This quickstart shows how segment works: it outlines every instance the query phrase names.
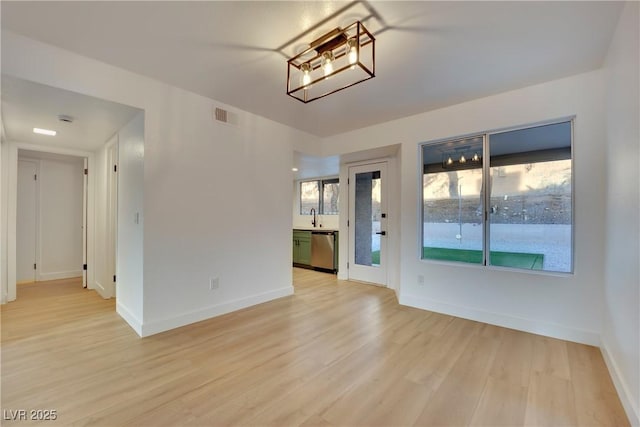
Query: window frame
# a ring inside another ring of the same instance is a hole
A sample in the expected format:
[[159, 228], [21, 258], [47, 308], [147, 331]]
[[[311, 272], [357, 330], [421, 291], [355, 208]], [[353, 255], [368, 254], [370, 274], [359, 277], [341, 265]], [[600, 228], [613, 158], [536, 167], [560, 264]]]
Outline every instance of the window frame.
[[316, 215], [339, 215], [340, 211], [339, 205], [337, 212], [333, 213], [332, 212], [326, 213], [324, 207], [324, 188], [325, 184], [340, 184], [339, 176], [333, 176], [331, 177], [318, 178], [308, 179], [302, 179], [298, 181], [297, 189], [298, 211], [299, 216], [300, 215], [308, 216], [312, 213], [306, 213], [302, 212], [302, 192], [301, 188], [303, 183], [313, 182], [317, 183], [318, 187], [318, 200], [317, 209]]
[[[576, 272], [575, 253], [575, 205], [576, 201], [575, 182], [575, 125], [576, 115], [564, 117], [526, 124], [475, 132], [444, 138], [440, 138], [419, 143], [418, 148], [419, 173], [418, 178], [419, 222], [418, 227], [420, 235], [418, 239], [418, 257], [420, 261], [432, 264], [440, 264], [459, 267], [464, 267], [488, 270], [508, 271], [529, 274], [563, 277], [573, 276]], [[567, 272], [527, 269], [502, 266], [490, 264], [489, 253], [490, 230], [491, 226], [488, 211], [490, 204], [492, 179], [485, 180], [490, 174], [491, 163], [490, 142], [491, 135], [520, 130], [570, 122], [571, 177], [571, 270]], [[434, 144], [471, 138], [478, 137], [483, 139], [482, 172], [482, 187], [484, 191], [482, 198], [482, 234], [483, 246], [482, 250], [483, 263], [470, 263], [458, 261], [438, 260], [423, 257], [424, 237], [424, 195], [423, 190], [424, 168], [423, 147]]]

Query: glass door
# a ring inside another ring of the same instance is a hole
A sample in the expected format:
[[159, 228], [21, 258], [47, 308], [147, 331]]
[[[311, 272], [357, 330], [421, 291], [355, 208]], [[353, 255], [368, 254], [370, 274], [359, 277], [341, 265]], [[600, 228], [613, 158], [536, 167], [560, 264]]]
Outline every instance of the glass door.
[[370, 165], [354, 166], [349, 168], [349, 279], [368, 282], [386, 286], [387, 279], [386, 268], [386, 253], [388, 232], [387, 228], [386, 185], [386, 163], [375, 163]]

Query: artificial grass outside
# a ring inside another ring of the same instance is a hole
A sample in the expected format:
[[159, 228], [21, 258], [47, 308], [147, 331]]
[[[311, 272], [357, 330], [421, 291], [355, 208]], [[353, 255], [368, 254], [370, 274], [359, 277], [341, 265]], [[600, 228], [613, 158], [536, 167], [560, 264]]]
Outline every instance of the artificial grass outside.
[[542, 270], [543, 266], [544, 254], [521, 253], [499, 252], [490, 252], [490, 261], [491, 265], [536, 270]]
[[379, 265], [380, 263], [380, 252], [379, 250], [377, 251], [373, 251], [372, 254], [372, 265]]
[[[490, 261], [491, 265], [535, 270], [542, 270], [544, 257], [544, 254], [520, 253], [508, 252], [490, 251]], [[480, 264], [482, 261], [482, 251], [478, 250], [470, 250], [445, 248], [423, 247], [423, 259], [428, 259], [448, 261], [454, 261]], [[372, 264], [380, 264], [380, 251], [372, 251]]]

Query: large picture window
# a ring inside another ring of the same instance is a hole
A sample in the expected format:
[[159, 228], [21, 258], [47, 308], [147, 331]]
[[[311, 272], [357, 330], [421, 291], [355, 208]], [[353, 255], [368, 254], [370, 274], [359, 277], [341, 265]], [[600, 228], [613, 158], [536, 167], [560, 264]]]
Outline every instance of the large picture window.
[[315, 209], [317, 214], [332, 215], [337, 215], [339, 212], [338, 208], [339, 186], [339, 178], [331, 178], [329, 179], [321, 179], [305, 181], [300, 181], [300, 215], [307, 215], [311, 213], [311, 209]]
[[488, 133], [464, 138], [422, 145], [423, 185], [423, 205], [422, 258], [427, 259], [556, 272], [572, 272], [573, 227], [572, 196], [572, 121], [551, 124], [501, 132]]

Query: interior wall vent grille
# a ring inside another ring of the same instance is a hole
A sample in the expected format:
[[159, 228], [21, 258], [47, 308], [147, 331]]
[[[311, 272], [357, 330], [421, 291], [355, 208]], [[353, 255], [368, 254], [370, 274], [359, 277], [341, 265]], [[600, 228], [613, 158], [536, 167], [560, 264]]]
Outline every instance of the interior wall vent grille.
[[215, 118], [216, 120], [221, 122], [226, 123], [228, 122], [227, 111], [223, 109], [219, 108], [215, 108]]

